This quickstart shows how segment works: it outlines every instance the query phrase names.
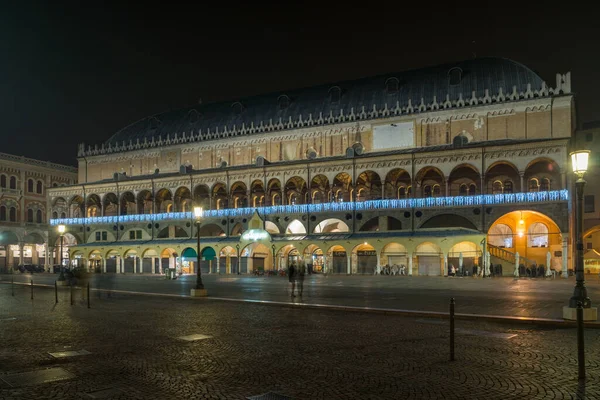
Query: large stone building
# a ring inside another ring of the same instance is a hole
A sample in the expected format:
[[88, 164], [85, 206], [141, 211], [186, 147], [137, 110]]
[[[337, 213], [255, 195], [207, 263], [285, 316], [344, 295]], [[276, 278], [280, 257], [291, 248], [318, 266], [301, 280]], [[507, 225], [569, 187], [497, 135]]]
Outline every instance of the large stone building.
[[557, 74], [553, 88], [523, 64], [500, 58], [482, 58], [446, 65], [188, 108], [154, 115], [126, 126], [103, 144], [79, 146], [79, 185], [50, 189], [53, 215], [67, 214], [68, 218], [52, 219], [51, 225], [67, 224], [72, 263], [94, 266], [97, 271], [160, 272], [168, 264], [192, 273], [196, 263], [196, 227], [191, 208], [200, 204], [205, 210], [200, 227], [202, 266], [206, 272], [233, 273], [285, 268], [292, 261], [302, 258], [316, 270], [337, 273], [372, 273], [382, 265], [404, 265], [410, 275], [446, 275], [449, 266], [463, 263], [466, 270], [482, 265], [484, 251], [490, 250], [494, 271], [512, 275], [517, 255], [524, 267], [545, 264], [549, 253], [552, 269], [566, 273], [570, 257], [569, 218], [570, 202], [569, 143], [575, 127], [574, 101], [569, 74]]
[[[48, 219], [53, 216], [48, 214], [50, 208], [47, 203], [47, 190], [52, 187], [58, 187], [71, 186], [77, 182], [77, 173], [76, 168], [3, 153], [0, 153], [0, 270], [4, 270], [23, 264], [49, 265], [50, 252], [54, 251], [53, 244], [48, 242]], [[57, 213], [53, 217], [58, 218], [67, 216]]]

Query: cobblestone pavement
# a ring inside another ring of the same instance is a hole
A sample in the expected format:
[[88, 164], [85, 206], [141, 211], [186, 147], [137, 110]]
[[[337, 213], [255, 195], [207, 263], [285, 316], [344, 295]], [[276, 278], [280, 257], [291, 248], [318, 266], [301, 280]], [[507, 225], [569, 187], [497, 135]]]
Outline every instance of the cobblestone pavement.
[[[94, 398], [140, 399], [240, 399], [272, 391], [298, 399], [545, 399], [600, 398], [600, 330], [586, 330], [588, 383], [579, 387], [576, 378], [576, 337], [574, 328], [554, 329], [493, 324], [457, 320], [456, 362], [449, 362], [448, 321], [366, 313], [272, 307], [255, 304], [220, 302], [207, 299], [183, 299], [114, 294], [109, 298], [92, 292], [92, 308], [88, 310], [75, 291], [76, 305], [69, 306], [69, 289], [61, 288], [56, 306], [52, 289], [36, 288], [32, 302], [29, 288], [18, 285], [12, 298], [9, 285], [0, 285], [0, 399], [71, 399]], [[9, 374], [43, 369], [60, 367], [74, 375], [73, 379], [30, 386], [8, 386]], [[90, 355], [61, 359], [53, 359], [48, 352], [83, 349], [90, 351]], [[206, 334], [212, 338], [188, 342], [176, 338], [193, 334]], [[99, 390], [113, 389], [112, 395], [101, 397]]]
[[[485, 279], [475, 278], [414, 277], [398, 276], [367, 276], [314, 275], [306, 277], [304, 302], [311, 304], [319, 304], [446, 312], [450, 298], [455, 297], [462, 313], [548, 318], [562, 318], [562, 308], [573, 294], [575, 279], [546, 279], [542, 278], [530, 279], [496, 278]], [[265, 277], [211, 274], [203, 277], [210, 296], [228, 298], [293, 302], [289, 295], [289, 289], [286, 277]], [[92, 276], [92, 287], [155, 293], [189, 295], [197, 277], [188, 275], [176, 280], [168, 280], [156, 275], [133, 275], [98, 274]], [[36, 283], [54, 284], [56, 274], [17, 274], [13, 277], [18, 281], [28, 282], [32, 277]], [[600, 279], [596, 276], [586, 276], [586, 283], [591, 301], [600, 300]], [[0, 279], [10, 280], [13, 276], [1, 275]]]

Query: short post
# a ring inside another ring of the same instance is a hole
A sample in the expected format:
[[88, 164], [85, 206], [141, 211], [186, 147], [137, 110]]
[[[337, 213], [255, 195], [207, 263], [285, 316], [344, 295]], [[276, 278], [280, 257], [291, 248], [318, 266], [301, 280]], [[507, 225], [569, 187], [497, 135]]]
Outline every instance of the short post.
[[14, 278], [11, 278], [11, 287], [12, 295], [14, 298]]
[[58, 304], [58, 294], [57, 285], [57, 281], [55, 281], [55, 304]]
[[88, 281], [87, 286], [87, 308], [90, 309], [90, 285]]
[[33, 280], [31, 280], [31, 300], [35, 299], [34, 298], [33, 287]]
[[577, 337], [578, 359], [578, 379], [583, 382], [586, 378], [585, 365], [584, 340], [584, 333], [583, 310], [583, 303], [578, 301], [577, 306], [576, 314], [577, 318]]
[[455, 323], [455, 299], [451, 297], [450, 304], [450, 361], [454, 361], [455, 359], [454, 345]]
[[71, 283], [70, 290], [70, 305], [72, 306], [74, 304], [73, 301], [73, 295], [74, 289], [73, 291], [73, 286]]

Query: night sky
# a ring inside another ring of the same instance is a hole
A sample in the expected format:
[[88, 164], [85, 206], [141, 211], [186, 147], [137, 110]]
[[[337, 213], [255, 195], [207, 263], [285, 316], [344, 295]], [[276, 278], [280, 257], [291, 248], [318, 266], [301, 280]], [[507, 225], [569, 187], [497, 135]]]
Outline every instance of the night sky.
[[323, 3], [302, 2], [295, 8], [284, 2], [263, 7], [252, 1], [243, 7], [234, 2], [217, 2], [221, 7], [198, 2], [196, 6], [175, 3], [139, 6], [85, 1], [80, 3], [49, 2], [13, 5], [3, 4], [0, 10], [0, 100], [2, 152], [76, 165], [77, 143], [100, 143], [125, 126], [149, 115], [195, 104], [234, 99], [251, 95], [416, 68], [484, 56], [503, 56], [525, 64], [541, 75], [551, 87], [555, 87], [555, 73], [571, 71], [577, 104], [578, 123], [600, 119], [600, 23], [593, 9], [569, 9], [570, 3], [564, 3], [561, 9], [540, 3], [493, 3], [494, 7], [472, 6], [464, 2], [453, 2], [444, 8], [425, 1], [421, 9], [414, 5], [392, 8], [381, 2], [364, 2], [364, 9], [349, 9], [350, 1], [331, 7]]

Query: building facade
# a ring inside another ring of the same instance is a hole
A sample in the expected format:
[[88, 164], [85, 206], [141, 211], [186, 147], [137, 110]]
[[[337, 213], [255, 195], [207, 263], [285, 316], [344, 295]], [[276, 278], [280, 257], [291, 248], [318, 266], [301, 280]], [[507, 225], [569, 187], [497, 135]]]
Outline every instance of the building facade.
[[0, 153], [0, 269], [4, 270], [24, 264], [49, 265], [49, 258], [54, 250], [53, 244], [48, 242], [48, 219], [66, 217], [66, 214], [60, 214], [50, 215], [50, 208], [47, 201], [48, 188], [71, 186], [77, 183], [77, 172], [76, 168], [3, 153]]
[[[52, 215], [68, 215], [50, 221], [51, 225], [67, 225], [71, 262], [102, 272], [161, 272], [167, 265], [191, 273], [196, 268], [196, 235], [201, 235], [201, 267], [207, 273], [230, 273], [285, 269], [290, 262], [304, 260], [317, 272], [372, 274], [385, 265], [402, 267], [410, 275], [446, 275], [450, 264], [467, 271], [483, 271], [491, 264], [490, 273], [512, 274], [517, 263], [525, 269], [550, 263], [553, 270], [566, 273], [569, 263], [570, 199], [569, 148], [575, 125], [574, 103], [569, 74], [557, 74], [555, 86], [550, 88], [537, 74], [521, 64], [506, 59], [484, 58], [453, 64], [194, 107], [155, 115], [126, 126], [103, 144], [79, 146], [79, 185], [50, 189]], [[205, 208], [199, 231], [191, 209], [197, 204]]]

